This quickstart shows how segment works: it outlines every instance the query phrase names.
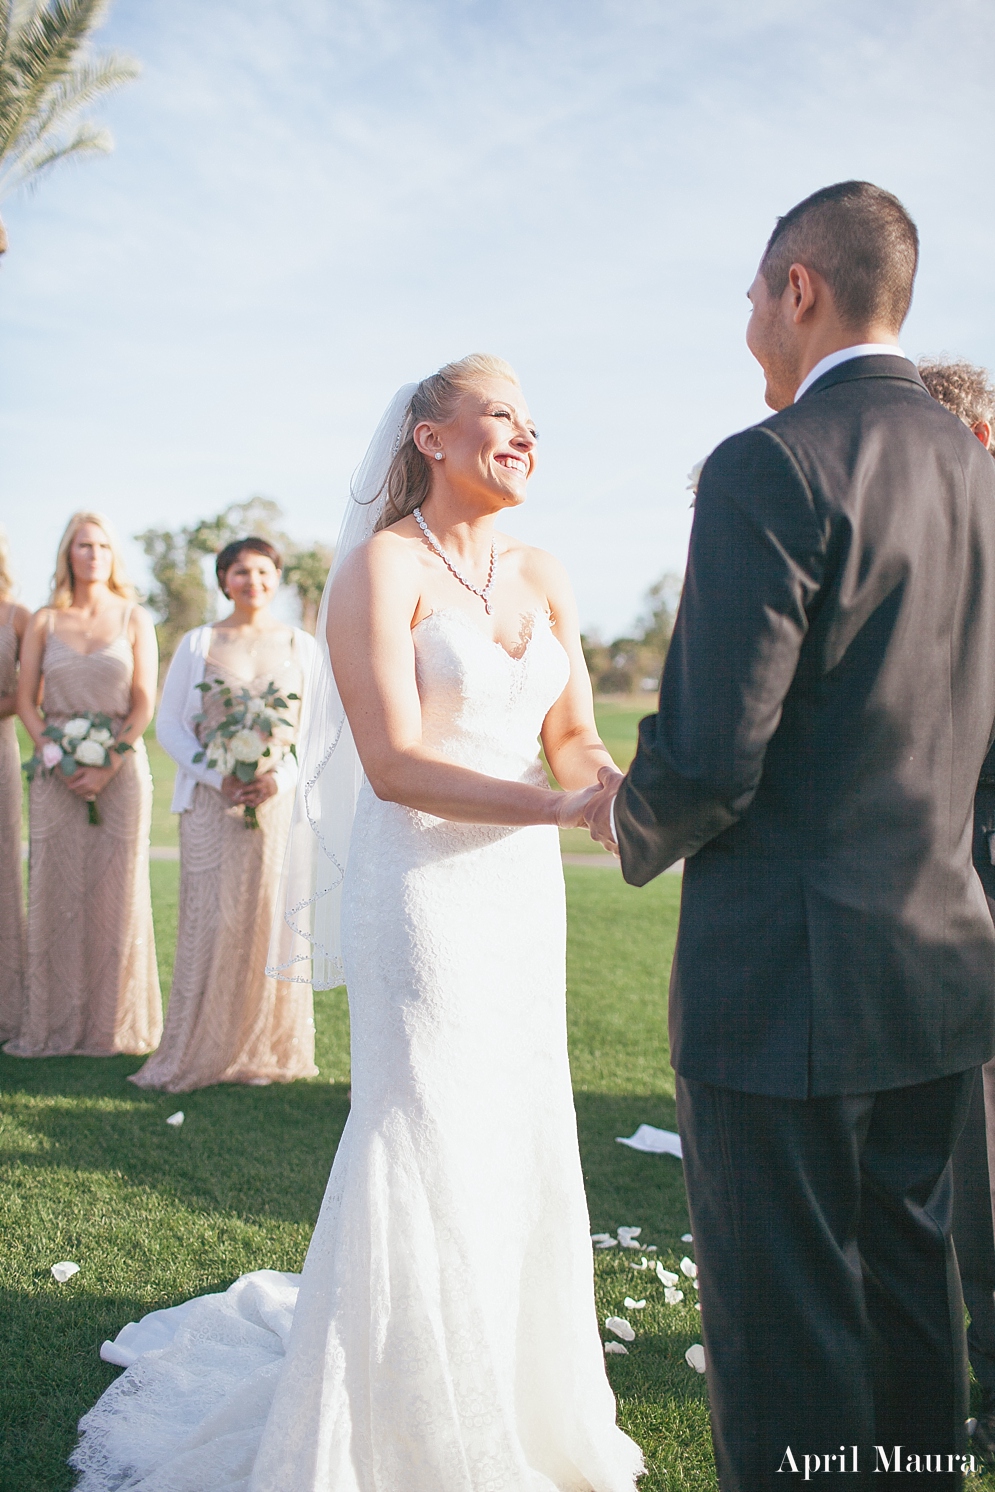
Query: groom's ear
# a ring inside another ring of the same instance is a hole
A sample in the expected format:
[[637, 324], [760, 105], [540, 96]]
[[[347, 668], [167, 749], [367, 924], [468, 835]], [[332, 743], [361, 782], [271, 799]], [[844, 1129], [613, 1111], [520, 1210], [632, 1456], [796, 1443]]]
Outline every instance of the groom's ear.
[[792, 263], [788, 271], [788, 281], [784, 294], [790, 303], [791, 319], [796, 325], [800, 325], [812, 316], [822, 298], [827, 296], [832, 300], [828, 287], [822, 277], [802, 263]]

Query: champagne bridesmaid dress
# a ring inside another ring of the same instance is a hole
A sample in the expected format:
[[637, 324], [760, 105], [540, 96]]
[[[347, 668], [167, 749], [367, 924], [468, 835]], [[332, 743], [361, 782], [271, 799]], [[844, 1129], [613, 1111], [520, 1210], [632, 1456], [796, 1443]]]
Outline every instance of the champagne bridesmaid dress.
[[[21, 817], [22, 787], [19, 751], [14, 716], [0, 720], [0, 1042], [18, 1035], [22, 1015], [25, 948], [25, 926], [21, 863]], [[6, 603], [4, 620], [0, 621], [0, 696], [12, 694], [15, 690], [19, 641], [13, 622], [15, 606]]]
[[[277, 773], [282, 789], [258, 806], [258, 829], [247, 828], [242, 807], [231, 804], [217, 788], [198, 781], [189, 809], [180, 814], [181, 879], [177, 952], [164, 1034], [159, 1049], [130, 1080], [139, 1086], [181, 1092], [223, 1082], [258, 1084], [316, 1076], [311, 984], [274, 980], [265, 973], [270, 934], [277, 907], [280, 879], [293, 810], [295, 774]], [[236, 693], [247, 687], [258, 696], [272, 680], [285, 693], [302, 693], [304, 666], [298, 635], [290, 629], [268, 632], [249, 643], [227, 640], [222, 628], [213, 632], [204, 675], [207, 682], [223, 679]], [[209, 696], [201, 731], [218, 723], [223, 712]], [[292, 703], [285, 715], [296, 722], [300, 704]]]
[[[162, 1010], [154, 941], [149, 871], [152, 780], [144, 742], [140, 739], [98, 798], [99, 826], [89, 824], [87, 803], [69, 790], [60, 771], [37, 773], [30, 789], [30, 850], [26, 1000], [20, 1035], [3, 1049], [17, 1056], [143, 1054], [156, 1047], [162, 1030]], [[127, 631], [131, 608], [126, 609], [120, 636], [91, 654], [81, 654], [56, 634], [51, 611], [42, 662], [45, 718], [60, 724], [89, 710], [109, 714], [117, 731], [130, 711], [134, 659]]]

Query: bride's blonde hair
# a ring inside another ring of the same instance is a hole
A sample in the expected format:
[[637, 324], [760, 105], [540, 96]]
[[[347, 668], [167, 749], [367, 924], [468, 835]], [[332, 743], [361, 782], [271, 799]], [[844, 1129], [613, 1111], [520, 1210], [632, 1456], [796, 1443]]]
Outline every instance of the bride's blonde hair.
[[0, 525], [0, 601], [9, 601], [13, 599], [16, 589], [14, 577], [11, 568], [11, 561], [10, 550], [6, 530]]
[[454, 416], [460, 398], [488, 378], [499, 378], [520, 386], [517, 374], [504, 360], [490, 354], [476, 353], [447, 364], [419, 383], [412, 397], [396, 450], [385, 478], [386, 498], [384, 509], [375, 527], [378, 532], [412, 513], [424, 500], [430, 492], [430, 462], [413, 441], [413, 432], [418, 424], [427, 421], [437, 424], [447, 424]]
[[71, 545], [80, 528], [89, 523], [98, 526], [104, 533], [112, 552], [112, 568], [107, 584], [111, 592], [128, 601], [136, 600], [136, 591], [127, 578], [119, 540], [112, 526], [104, 515], [90, 511], [78, 511], [72, 515], [60, 540], [48, 606], [58, 609], [65, 609], [73, 603], [74, 585], [70, 556]]

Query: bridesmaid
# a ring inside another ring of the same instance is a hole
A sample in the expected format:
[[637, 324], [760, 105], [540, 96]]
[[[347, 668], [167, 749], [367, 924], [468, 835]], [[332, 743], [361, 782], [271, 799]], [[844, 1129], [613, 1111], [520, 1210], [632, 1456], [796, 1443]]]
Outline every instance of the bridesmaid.
[[[80, 511], [71, 518], [60, 543], [50, 603], [30, 618], [22, 649], [17, 709], [38, 751], [43, 746], [46, 721], [58, 723], [92, 711], [110, 715], [116, 739], [134, 747], [103, 768], [85, 767], [67, 779], [60, 771], [38, 771], [30, 788], [30, 849], [26, 999], [20, 1035], [3, 1049], [17, 1056], [142, 1054], [156, 1046], [163, 1024], [154, 942], [149, 874], [152, 780], [142, 735], [154, 712], [158, 651], [151, 618], [136, 602], [108, 523], [98, 514]], [[99, 803], [100, 825], [89, 823], [88, 799]]]
[[[130, 1080], [141, 1086], [180, 1092], [222, 1082], [265, 1084], [315, 1075], [312, 994], [309, 983], [274, 980], [266, 975], [266, 958], [293, 807], [298, 764], [291, 754], [247, 785], [193, 760], [201, 750], [200, 734], [220, 721], [220, 706], [195, 686], [221, 678], [236, 692], [247, 687], [258, 696], [272, 680], [283, 693], [301, 694], [314, 649], [313, 639], [303, 631], [278, 623], [269, 610], [280, 583], [282, 557], [268, 541], [252, 537], [230, 543], [216, 558], [217, 584], [234, 609], [222, 622], [194, 629], [183, 638], [169, 668], [157, 719], [157, 738], [178, 765], [173, 810], [180, 814], [181, 878], [177, 953], [163, 1039], [159, 1049]], [[256, 807], [259, 830], [246, 829], [244, 806]], [[294, 703], [285, 717], [297, 721], [299, 704]]]
[[22, 1011], [25, 952], [25, 926], [21, 863], [21, 818], [22, 788], [19, 751], [15, 727], [17, 667], [21, 644], [31, 614], [27, 608], [13, 601], [13, 581], [9, 565], [9, 552], [5, 536], [0, 529], [0, 1043], [18, 1035]]

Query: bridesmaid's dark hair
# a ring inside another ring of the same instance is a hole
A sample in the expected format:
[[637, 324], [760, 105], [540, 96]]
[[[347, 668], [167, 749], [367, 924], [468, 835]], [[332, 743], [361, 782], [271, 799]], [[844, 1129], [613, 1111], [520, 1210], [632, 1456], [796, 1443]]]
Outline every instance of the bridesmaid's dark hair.
[[215, 567], [218, 585], [224, 595], [228, 596], [225, 584], [225, 578], [229, 569], [243, 553], [248, 552], [260, 554], [270, 559], [277, 571], [282, 573], [283, 565], [282, 556], [275, 546], [265, 539], [255, 536], [250, 536], [230, 542], [217, 554]]

